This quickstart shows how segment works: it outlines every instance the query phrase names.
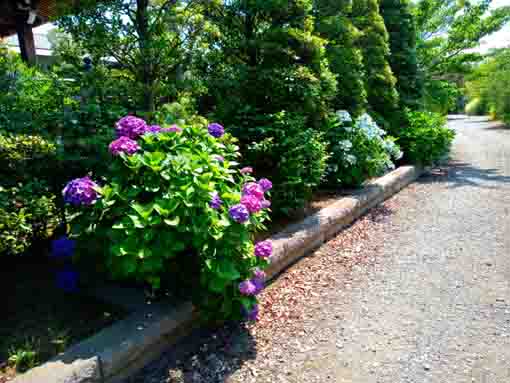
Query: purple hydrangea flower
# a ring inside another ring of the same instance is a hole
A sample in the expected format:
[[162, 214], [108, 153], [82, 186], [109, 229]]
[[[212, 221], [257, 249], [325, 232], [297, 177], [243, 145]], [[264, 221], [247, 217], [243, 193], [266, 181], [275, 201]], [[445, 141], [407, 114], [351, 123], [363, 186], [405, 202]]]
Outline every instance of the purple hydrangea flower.
[[76, 248], [76, 241], [70, 239], [65, 235], [51, 242], [51, 256], [60, 259], [69, 258], [73, 256]]
[[267, 200], [268, 199], [263, 199], [261, 202], [261, 208], [264, 209], [269, 209], [267, 208], [271, 207], [271, 201]]
[[161, 126], [157, 125], [152, 125], [147, 127], [145, 133], [149, 133], [156, 134], [161, 132], [162, 130]]
[[257, 321], [258, 319], [259, 311], [259, 307], [256, 303], [252, 308], [251, 310], [247, 311], [243, 305], [242, 311], [245, 318], [250, 321]]
[[244, 175], [251, 174], [253, 173], [253, 168], [251, 167], [245, 167], [241, 169], [240, 168], [240, 173]]
[[179, 127], [180, 126], [173, 124], [175, 125], [170, 126], [169, 128], [165, 128], [161, 129], [161, 132], [167, 133], [172, 132], [178, 133], [183, 131], [183, 129]]
[[147, 131], [147, 126], [146, 122], [142, 119], [134, 116], [125, 116], [119, 120], [116, 124], [116, 128], [117, 136], [120, 137], [126, 136], [132, 139], [136, 139], [142, 135]]
[[213, 158], [217, 161], [223, 163], [225, 160], [223, 156], [219, 155], [214, 155]]
[[241, 204], [245, 206], [250, 213], [256, 213], [260, 211], [262, 209], [261, 200], [256, 197], [257, 196], [251, 195], [244, 195], [241, 199]]
[[69, 203], [75, 206], [86, 205], [92, 205], [99, 198], [99, 194], [95, 189], [99, 186], [88, 177], [84, 177], [82, 178], [74, 179], [67, 184], [63, 190], [62, 194], [66, 203]]
[[271, 241], [268, 240], [257, 243], [255, 246], [255, 248], [254, 252], [256, 257], [263, 258], [269, 258], [272, 254], [273, 249]]
[[212, 192], [214, 193], [211, 193], [211, 199], [209, 203], [209, 206], [213, 209], [220, 209], [221, 205], [222, 207], [223, 202], [219, 196], [220, 195], [216, 192]]
[[229, 214], [231, 218], [235, 221], [239, 223], [243, 223], [249, 220], [249, 212], [247, 208], [243, 205], [242, 204], [238, 204], [233, 206], [229, 209]]
[[263, 178], [259, 180], [258, 183], [264, 192], [266, 192], [272, 189], [273, 186], [271, 181], [270, 180], [266, 178]]
[[251, 296], [255, 295], [257, 290], [257, 287], [251, 280], [247, 280], [242, 282], [239, 284], [239, 290], [241, 294], [247, 296]]
[[264, 192], [261, 186], [258, 184], [254, 182], [250, 182], [245, 184], [242, 191], [244, 196], [249, 195], [253, 196], [260, 200], [264, 199]]
[[224, 127], [221, 125], [217, 123], [212, 123], [208, 125], [208, 130], [209, 134], [216, 138], [222, 137], [225, 133]]
[[254, 270], [253, 277], [251, 281], [256, 287], [256, 291], [255, 295], [259, 294], [264, 288], [266, 275], [265, 272], [257, 268], [257, 269]]
[[110, 143], [109, 150], [112, 155], [117, 156], [123, 153], [127, 153], [125, 154], [131, 155], [137, 152], [141, 148], [136, 141], [126, 136], [123, 136]]
[[68, 293], [72, 293], [77, 291], [78, 289], [79, 276], [78, 272], [69, 267], [62, 270], [56, 272], [56, 286], [60, 289]]

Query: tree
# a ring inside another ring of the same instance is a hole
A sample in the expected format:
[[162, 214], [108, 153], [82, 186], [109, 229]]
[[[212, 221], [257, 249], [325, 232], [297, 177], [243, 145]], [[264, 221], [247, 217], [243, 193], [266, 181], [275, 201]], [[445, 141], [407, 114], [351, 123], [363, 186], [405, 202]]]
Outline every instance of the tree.
[[335, 110], [348, 110], [351, 114], [358, 115], [366, 108], [367, 96], [364, 84], [364, 78], [363, 55], [357, 43], [361, 33], [354, 25], [351, 19], [352, 7], [352, 0], [317, 0], [314, 4], [314, 10], [316, 21], [316, 32], [327, 41], [326, 50], [331, 70], [337, 77], [337, 92], [333, 104]]
[[326, 41], [315, 34], [311, 0], [211, 0], [205, 16], [217, 27], [218, 33], [210, 36], [209, 49], [202, 57], [198, 72], [207, 84], [208, 94], [201, 100], [201, 113], [214, 115], [216, 120], [221, 121], [241, 142], [244, 160], [254, 167], [258, 175], [270, 176], [276, 184], [272, 195], [275, 211], [289, 213], [293, 209], [303, 207], [310, 195], [311, 190], [319, 184], [324, 174], [327, 155], [326, 145], [321, 132], [331, 108], [331, 102], [336, 92], [336, 81], [328, 66], [325, 47]]
[[480, 62], [484, 57], [480, 54], [467, 51], [476, 47], [483, 38], [501, 29], [510, 19], [510, 7], [501, 7], [490, 10], [492, 0], [472, 1], [444, 0], [418, 0], [413, 8], [417, 26], [417, 53], [419, 69], [424, 74], [424, 97], [423, 102], [426, 107], [447, 112], [448, 108], [444, 108], [444, 104], [455, 104], [455, 95], [460, 93], [455, 89], [462, 86], [464, 76], [470, 73], [474, 64]]
[[397, 81], [388, 62], [390, 54], [389, 41], [388, 33], [385, 26], [384, 21], [379, 11], [379, 4], [378, 0], [356, 0], [353, 4], [353, 16], [354, 24], [362, 33], [359, 44], [360, 48], [363, 52], [364, 64], [366, 75], [366, 87], [368, 98], [369, 109], [381, 125], [389, 132], [394, 132], [397, 127], [392, 121], [398, 108], [398, 94], [395, 87]]
[[482, 64], [475, 69], [467, 78], [466, 87], [470, 102], [467, 107], [467, 111], [471, 114], [490, 114], [495, 118], [500, 119], [510, 125], [510, 50], [509, 48], [492, 51]]
[[129, 72], [140, 91], [143, 110], [149, 112], [154, 111], [157, 98], [161, 96], [160, 89], [161, 84], [175, 81], [180, 67], [190, 60], [189, 53], [198, 42], [199, 33], [205, 27], [199, 1], [169, 0], [150, 1], [146, 0], [113, 0], [109, 1], [85, 0], [76, 5], [62, 9], [63, 16], [58, 19], [58, 26], [80, 43], [87, 52], [97, 60], [114, 60], [117, 66]]
[[[201, 68], [202, 77], [207, 81], [211, 98], [203, 105], [206, 109], [213, 109], [222, 121], [229, 121], [235, 125], [244, 124], [236, 119], [244, 109], [251, 107], [252, 111], [268, 115], [282, 111], [299, 111], [306, 115], [310, 122], [316, 123], [327, 113], [330, 101], [334, 94], [336, 83], [329, 69], [325, 53], [325, 41], [314, 34], [311, 10], [311, 0], [266, 0], [237, 0], [225, 1], [218, 0], [210, 2], [207, 13], [208, 19], [218, 27], [218, 34], [212, 37], [209, 50], [203, 57]], [[248, 128], [243, 134], [249, 136], [250, 132]]]
[[389, 60], [391, 68], [397, 79], [397, 88], [400, 98], [400, 106], [415, 109], [419, 107], [422, 91], [422, 86], [418, 68], [416, 46], [417, 42], [415, 21], [408, 0], [381, 0], [381, 11], [389, 36], [391, 54]]
[[477, 47], [481, 39], [501, 29], [510, 19], [510, 7], [500, 7], [489, 11], [492, 0], [472, 1], [444, 0], [420, 0], [413, 6], [413, 11], [416, 18], [418, 37], [417, 45], [419, 65], [427, 76], [440, 76], [450, 72], [460, 65], [481, 59], [481, 56], [465, 52], [466, 50]]

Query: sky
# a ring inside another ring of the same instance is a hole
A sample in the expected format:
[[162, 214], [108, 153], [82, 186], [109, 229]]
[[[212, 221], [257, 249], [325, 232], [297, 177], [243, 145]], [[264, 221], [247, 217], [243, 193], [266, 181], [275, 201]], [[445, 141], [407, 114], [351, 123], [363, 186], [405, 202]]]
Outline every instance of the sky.
[[[480, 46], [476, 51], [484, 53], [493, 48], [500, 48], [510, 46], [510, 24], [507, 24], [504, 28], [497, 32], [487, 37], [482, 40]], [[510, 0], [493, 0], [491, 7], [495, 8], [503, 6], [510, 6]]]
[[[510, 46], [510, 23], [501, 30], [489, 36], [482, 40], [480, 46], [472, 51], [484, 53], [493, 48], [500, 48]], [[495, 8], [503, 6], [510, 6], [510, 0], [493, 0], [491, 7]], [[47, 24], [34, 29], [34, 33], [44, 33], [55, 27], [51, 24]]]

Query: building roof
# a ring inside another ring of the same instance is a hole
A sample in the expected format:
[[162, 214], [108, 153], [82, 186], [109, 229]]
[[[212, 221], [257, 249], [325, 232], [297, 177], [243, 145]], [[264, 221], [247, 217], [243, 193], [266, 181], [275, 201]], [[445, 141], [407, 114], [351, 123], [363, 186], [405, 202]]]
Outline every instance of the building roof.
[[[4, 37], [12, 35], [16, 33], [16, 22], [17, 4], [22, 2], [18, 0], [4, 0], [0, 2], [0, 37]], [[34, 28], [49, 21], [50, 18], [57, 15], [57, 0], [37, 0], [37, 17], [33, 24]]]

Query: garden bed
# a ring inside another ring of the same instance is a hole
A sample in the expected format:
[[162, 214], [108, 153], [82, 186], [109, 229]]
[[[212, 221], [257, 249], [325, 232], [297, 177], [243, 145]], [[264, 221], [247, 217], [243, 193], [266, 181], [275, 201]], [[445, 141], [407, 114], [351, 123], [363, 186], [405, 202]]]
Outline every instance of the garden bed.
[[4, 314], [0, 323], [0, 383], [6, 382], [19, 373], [42, 363], [63, 352], [70, 346], [92, 335], [122, 318], [127, 314], [124, 310], [96, 299], [78, 294], [68, 294], [56, 288], [54, 278], [54, 270], [44, 259], [35, 261], [24, 257], [14, 260], [9, 260], [9, 265], [0, 272], [0, 285], [7, 296], [7, 300], [4, 299], [2, 311]]

